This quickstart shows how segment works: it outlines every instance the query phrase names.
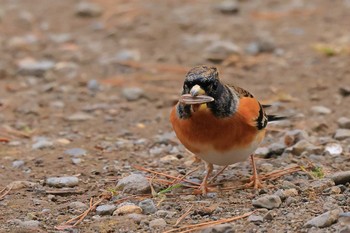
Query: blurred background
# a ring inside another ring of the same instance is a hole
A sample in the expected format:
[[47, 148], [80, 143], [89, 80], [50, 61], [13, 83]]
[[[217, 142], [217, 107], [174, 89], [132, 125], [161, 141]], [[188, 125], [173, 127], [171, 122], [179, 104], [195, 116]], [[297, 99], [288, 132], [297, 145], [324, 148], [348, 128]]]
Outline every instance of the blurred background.
[[[267, 0], [263, 1], [243, 0], [150, 0], [146, 1], [124, 0], [55, 1], [51, 0], [0, 0], [0, 140], [1, 187], [16, 179], [41, 180], [48, 176], [81, 174], [80, 178], [96, 184], [91, 190], [98, 192], [102, 184], [101, 177], [123, 176], [134, 169], [129, 165], [136, 163], [149, 167], [167, 169], [174, 173], [184, 168], [189, 157], [183, 158], [184, 150], [172, 133], [168, 118], [170, 110], [178, 99], [186, 72], [195, 65], [206, 64], [218, 66], [222, 80], [241, 86], [250, 91], [264, 104], [274, 104], [269, 113], [293, 115], [293, 119], [274, 126], [277, 133], [289, 129], [301, 129], [316, 137], [333, 137], [339, 126], [338, 118], [349, 116], [350, 74], [350, 1]], [[67, 156], [66, 149], [80, 148], [85, 157]], [[276, 136], [269, 135], [266, 144], [276, 140]], [[340, 170], [344, 164], [333, 165]], [[349, 145], [343, 150], [349, 152]]]

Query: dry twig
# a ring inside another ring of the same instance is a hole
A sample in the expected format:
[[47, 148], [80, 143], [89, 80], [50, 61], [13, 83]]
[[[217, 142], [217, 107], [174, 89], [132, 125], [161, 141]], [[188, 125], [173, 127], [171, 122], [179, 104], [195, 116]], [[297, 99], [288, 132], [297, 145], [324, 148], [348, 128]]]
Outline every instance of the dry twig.
[[175, 227], [179, 225], [190, 213], [194, 205], [190, 206], [190, 207], [183, 215], [178, 218], [174, 226]]
[[9, 185], [11, 186], [6, 186], [5, 188], [0, 191], [1, 196], [0, 194], [0, 200], [2, 200], [12, 189], [13, 185]]

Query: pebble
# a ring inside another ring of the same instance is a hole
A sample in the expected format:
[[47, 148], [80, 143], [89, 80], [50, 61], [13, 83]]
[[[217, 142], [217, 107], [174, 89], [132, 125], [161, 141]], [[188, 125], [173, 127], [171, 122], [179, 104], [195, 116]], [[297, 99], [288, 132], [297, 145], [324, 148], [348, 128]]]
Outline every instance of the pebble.
[[27, 58], [20, 60], [17, 64], [19, 71], [20, 74], [25, 75], [37, 76], [41, 76], [47, 71], [53, 68], [55, 64], [53, 61], [49, 60], [42, 60], [38, 61], [31, 58]]
[[286, 206], [290, 206], [292, 204], [297, 202], [297, 199], [293, 197], [287, 197], [286, 201], [285, 199]]
[[217, 5], [217, 8], [221, 13], [226, 14], [235, 14], [239, 12], [239, 5], [237, 1], [235, 0], [225, 0], [223, 1]]
[[312, 108], [311, 106], [311, 111], [316, 114], [322, 115], [326, 115], [332, 113], [332, 110], [324, 106], [313, 106]]
[[100, 85], [98, 81], [94, 79], [90, 80], [89, 80], [87, 84], [87, 87], [90, 91], [95, 92], [100, 90]]
[[122, 93], [123, 97], [127, 99], [129, 101], [135, 101], [141, 98], [144, 94], [144, 90], [138, 87], [127, 87], [129, 88], [124, 88], [122, 89]]
[[105, 205], [101, 205], [96, 208], [96, 213], [99, 215], [112, 215], [115, 210], [116, 210], [116, 206], [114, 205], [107, 204]]
[[349, 138], [350, 138], [350, 129], [337, 129], [335, 133], [334, 138], [338, 140], [343, 140]]
[[163, 218], [172, 218], [175, 214], [176, 216], [176, 212], [169, 211], [165, 210], [159, 210], [154, 214], [158, 217]]
[[350, 95], [350, 86], [343, 86], [339, 88], [339, 93], [344, 97], [346, 97]]
[[270, 209], [277, 208], [281, 205], [282, 202], [280, 197], [276, 195], [264, 195], [266, 196], [259, 197], [259, 198], [252, 201], [252, 203], [254, 207]]
[[259, 36], [259, 38], [257, 40], [250, 43], [248, 45], [245, 49], [246, 53], [250, 54], [251, 55], [256, 55], [260, 53], [271, 53], [275, 51], [276, 50], [276, 46], [274, 40], [270, 37], [266, 35], [262, 36]]
[[306, 223], [305, 223], [304, 227], [309, 227], [307, 228], [313, 227], [317, 227], [321, 228], [328, 227], [335, 223], [338, 219], [339, 218], [339, 214], [343, 212], [340, 208], [339, 209], [335, 209], [324, 213], [310, 220]]
[[268, 155], [269, 157], [279, 155], [281, 155], [284, 151], [286, 147], [283, 143], [281, 143], [275, 142], [277, 143], [273, 143], [268, 146], [269, 151]]
[[146, 199], [144, 200], [139, 203], [139, 207], [142, 208], [144, 214], [152, 214], [156, 212], [157, 210], [157, 209], [152, 199]]
[[69, 149], [64, 152], [67, 155], [69, 155], [73, 157], [77, 157], [86, 156], [87, 152], [86, 150], [79, 148], [71, 148], [73, 149]]
[[113, 212], [113, 215], [122, 215], [136, 213], [136, 214], [140, 214], [142, 213], [142, 209], [140, 207], [130, 203], [131, 204], [126, 204], [119, 207]]
[[267, 155], [269, 152], [269, 148], [265, 147], [259, 147], [259, 149], [258, 147], [254, 153], [256, 156], [260, 156], [263, 157], [267, 156]]
[[32, 149], [36, 149], [34, 150], [40, 149], [51, 148], [55, 145], [54, 144], [53, 142], [48, 140], [47, 138], [43, 137], [39, 137], [35, 139], [37, 141], [32, 145]]
[[166, 221], [162, 218], [157, 218], [159, 219], [155, 219], [149, 222], [149, 226], [151, 230], [156, 231], [154, 230], [159, 230], [165, 228], [167, 224], [166, 225]]
[[250, 222], [263, 222], [263, 217], [258, 215], [250, 215], [247, 220]]
[[350, 182], [350, 170], [346, 171], [342, 171], [334, 173], [329, 177], [334, 181], [334, 182], [336, 185], [343, 184], [345, 185], [346, 183]]
[[298, 190], [294, 188], [289, 189], [283, 190], [281, 189], [277, 190], [274, 194], [280, 197], [282, 201], [283, 200], [284, 200], [289, 197], [297, 196], [298, 194]]
[[101, 15], [102, 13], [102, 8], [98, 5], [94, 3], [90, 2], [88, 2], [82, 1], [84, 2], [80, 2], [76, 5], [75, 10], [76, 15], [83, 17], [97, 17]]
[[73, 158], [71, 159], [72, 163], [72, 164], [77, 165], [81, 163], [82, 161], [82, 159], [78, 158]]
[[208, 60], [216, 62], [220, 62], [225, 59], [229, 56], [233, 54], [239, 54], [240, 52], [240, 48], [235, 44], [230, 41], [226, 41], [218, 40], [220, 41], [215, 41], [210, 44], [205, 50], [205, 56]]
[[78, 185], [79, 181], [79, 180], [77, 177], [73, 176], [67, 176], [65, 177], [50, 177], [46, 179], [46, 184], [53, 187], [74, 187]]
[[142, 194], [149, 193], [150, 191], [150, 186], [148, 180], [143, 176], [139, 174], [132, 174], [126, 177], [125, 177], [118, 181], [117, 186], [116, 188], [119, 190], [123, 190], [123, 192], [131, 194]]
[[343, 151], [343, 149], [341, 145], [337, 143], [330, 143], [326, 145], [325, 150], [327, 152], [331, 155], [335, 155], [333, 156], [340, 155]]
[[140, 52], [137, 50], [131, 50], [125, 49], [118, 52], [115, 57], [115, 60], [119, 62], [124, 61], [131, 61], [129, 60], [135, 61], [139, 61], [141, 57]]
[[344, 117], [342, 117], [338, 119], [337, 122], [339, 127], [342, 128], [350, 129], [350, 118]]
[[264, 163], [260, 165], [259, 168], [264, 172], [271, 172], [274, 168], [272, 164], [270, 163]]
[[71, 209], [73, 209], [79, 211], [83, 211], [89, 208], [88, 207], [85, 203], [77, 201], [75, 202], [73, 202], [69, 203], [68, 207]]
[[232, 225], [225, 223], [227, 224], [221, 224], [213, 226], [206, 228], [199, 232], [202, 233], [232, 233], [236, 232], [233, 227]]
[[298, 156], [302, 154], [302, 153], [306, 151], [309, 152], [318, 154], [322, 153], [323, 149], [324, 148], [316, 146], [305, 140], [302, 140], [298, 142], [293, 146], [292, 145], [291, 151], [293, 154]]
[[309, 188], [313, 189], [318, 192], [322, 192], [326, 189], [331, 187], [335, 185], [335, 183], [332, 179], [328, 178], [324, 178], [322, 179], [316, 180], [312, 182], [309, 184]]
[[284, 137], [284, 141], [285, 145], [289, 147], [302, 140], [308, 140], [309, 136], [307, 132], [304, 130], [297, 129], [295, 130], [287, 131]]
[[23, 221], [17, 222], [20, 224], [18, 225], [24, 228], [36, 228], [40, 226], [40, 222], [36, 220], [29, 220], [27, 221]]
[[20, 168], [24, 166], [25, 164], [26, 163], [22, 160], [16, 160], [12, 162], [12, 167], [16, 168]]
[[146, 218], [146, 216], [142, 214], [132, 213], [133, 214], [128, 214], [127, 217], [133, 220], [136, 224], [140, 224], [142, 220], [145, 220]]
[[69, 121], [86, 121], [92, 119], [93, 117], [89, 114], [82, 112], [79, 112], [75, 113], [71, 115], [66, 118]]

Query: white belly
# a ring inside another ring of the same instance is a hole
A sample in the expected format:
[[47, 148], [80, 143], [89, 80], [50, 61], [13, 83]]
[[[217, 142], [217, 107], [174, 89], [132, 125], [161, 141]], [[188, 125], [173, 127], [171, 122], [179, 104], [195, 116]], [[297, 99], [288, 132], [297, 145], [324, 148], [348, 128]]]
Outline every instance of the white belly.
[[254, 146], [254, 148], [248, 147], [250, 148], [244, 148], [239, 149], [237, 148], [233, 150], [225, 152], [220, 152], [213, 149], [209, 149], [209, 148], [198, 154], [198, 156], [202, 158], [205, 161], [216, 165], [220, 165], [224, 166], [233, 164], [239, 162], [245, 161], [252, 154], [253, 154], [256, 149]]

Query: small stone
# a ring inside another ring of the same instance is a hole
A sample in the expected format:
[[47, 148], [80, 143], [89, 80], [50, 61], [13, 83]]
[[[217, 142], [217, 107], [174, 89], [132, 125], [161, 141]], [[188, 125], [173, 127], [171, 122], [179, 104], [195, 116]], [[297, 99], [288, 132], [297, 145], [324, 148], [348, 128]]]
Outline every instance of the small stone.
[[144, 90], [138, 87], [128, 87], [123, 89], [122, 92], [123, 97], [127, 99], [129, 101], [135, 101], [141, 98], [144, 94]]
[[272, 156], [281, 155], [284, 151], [286, 147], [283, 143], [280, 143], [276, 142], [278, 143], [273, 143], [268, 146], [269, 150], [268, 156], [270, 157]]
[[84, 203], [77, 201], [75, 202], [73, 202], [69, 203], [68, 207], [71, 209], [73, 209], [79, 211], [83, 211], [89, 208], [88, 207], [85, 203]]
[[298, 194], [298, 193], [297, 189], [293, 188], [289, 189], [284, 190], [280, 189], [275, 192], [275, 195], [279, 196], [282, 199], [280, 200], [284, 200], [289, 197], [297, 196]]
[[258, 215], [250, 215], [247, 220], [250, 222], [263, 222], [263, 217]]
[[272, 164], [268, 163], [264, 163], [260, 165], [259, 168], [264, 172], [270, 172], [274, 169]]
[[334, 182], [336, 185], [343, 184], [345, 185], [346, 183], [350, 182], [350, 169], [349, 171], [345, 171], [337, 172], [331, 175], [330, 176], [330, 177]]
[[54, 62], [49, 60], [45, 60], [37, 61], [31, 58], [27, 58], [20, 60], [17, 64], [19, 71], [22, 75], [42, 76], [45, 72], [53, 68], [55, 63]]
[[122, 206], [121, 206], [116, 209], [113, 213], [113, 215], [122, 215], [136, 213], [136, 214], [140, 214], [142, 213], [142, 209], [140, 207], [133, 204], [127, 204]]
[[248, 45], [245, 49], [246, 53], [250, 54], [251, 55], [256, 55], [260, 53], [271, 53], [278, 49], [276, 49], [276, 46], [274, 40], [270, 36], [266, 35], [260, 35], [257, 40], [250, 43]]
[[289, 206], [292, 204], [297, 202], [297, 199], [293, 197], [287, 197], [287, 199], [285, 201], [286, 205]]
[[79, 181], [79, 180], [77, 177], [73, 176], [67, 176], [65, 177], [51, 177], [46, 179], [46, 184], [53, 187], [74, 187], [78, 185]]
[[95, 92], [100, 90], [100, 85], [98, 81], [94, 79], [93, 80], [89, 80], [87, 84], [87, 88], [91, 91]]
[[339, 93], [344, 97], [346, 97], [350, 95], [350, 86], [343, 86], [339, 88]]
[[328, 227], [335, 223], [338, 219], [339, 218], [339, 214], [343, 212], [341, 209], [336, 209], [329, 211], [322, 214], [308, 221], [304, 226], [309, 228], [312, 227], [317, 227], [321, 228]]
[[166, 227], [166, 221], [164, 219], [160, 218], [156, 219], [155, 219], [149, 222], [149, 225], [150, 229], [154, 231], [154, 230], [158, 230], [162, 229]]
[[334, 137], [335, 139], [339, 140], [343, 140], [349, 138], [350, 138], [350, 129], [337, 129], [335, 134]]
[[333, 187], [328, 188], [323, 191], [324, 194], [335, 195], [340, 194], [342, 191], [340, 187], [336, 186], [331, 186]]
[[115, 57], [115, 60], [120, 62], [123, 61], [139, 61], [141, 57], [140, 54], [141, 53], [137, 50], [129, 50], [125, 49], [118, 52]]
[[239, 12], [239, 5], [237, 1], [235, 0], [223, 0], [217, 7], [217, 9], [224, 14], [235, 14]]
[[266, 157], [269, 152], [269, 148], [265, 147], [261, 147], [257, 148], [254, 154], [257, 156]]
[[154, 214], [158, 217], [163, 218], [172, 218], [175, 214], [176, 216], [176, 212], [169, 211], [163, 210], [159, 210]]
[[311, 111], [316, 114], [322, 115], [326, 115], [332, 113], [332, 110], [324, 106], [313, 106], [312, 108], [311, 106]]
[[199, 232], [202, 233], [232, 233], [236, 232], [233, 227], [232, 225], [228, 224], [219, 224], [221, 225], [217, 225], [206, 228]]
[[52, 148], [54, 145], [52, 141], [50, 141], [47, 139], [43, 137], [40, 137], [36, 139], [36, 143], [35, 143], [32, 145], [32, 149], [37, 149], [35, 150], [39, 149]]
[[240, 52], [240, 48], [235, 44], [229, 41], [222, 41], [218, 40], [220, 41], [213, 41], [205, 50], [205, 56], [208, 60], [216, 62], [220, 62], [225, 59], [229, 56], [233, 54], [239, 54]]
[[16, 160], [12, 162], [12, 167], [16, 168], [20, 168], [24, 166], [25, 164], [26, 163], [22, 160]]
[[136, 224], [140, 224], [142, 220], [145, 220], [146, 218], [146, 216], [142, 214], [132, 213], [133, 214], [128, 214], [127, 217], [133, 220]]
[[117, 183], [117, 187], [115, 187], [119, 190], [123, 190], [123, 192], [131, 194], [142, 194], [149, 193], [150, 191], [150, 186], [148, 180], [143, 176], [139, 174], [133, 174], [123, 178]]
[[335, 182], [331, 179], [327, 178], [323, 178], [323, 179], [316, 180], [310, 183], [309, 188], [316, 190], [314, 191], [322, 192], [326, 189], [331, 187], [335, 185]]
[[271, 210], [267, 212], [264, 216], [264, 220], [270, 221], [274, 219], [277, 215], [275, 211], [273, 210]]
[[102, 13], [102, 8], [98, 5], [94, 3], [90, 2], [80, 2], [76, 5], [75, 10], [76, 15], [83, 17], [97, 17], [101, 15]]
[[144, 214], [152, 214], [156, 212], [157, 210], [157, 209], [152, 199], [146, 199], [144, 200], [139, 203], [139, 207], [142, 208]]
[[22, 221], [19, 223], [19, 227], [20, 226], [24, 228], [38, 228], [40, 226], [40, 222], [36, 220], [30, 220], [26, 221]]
[[69, 121], [85, 121], [89, 120], [93, 118], [92, 116], [86, 113], [82, 112], [79, 112], [75, 113], [66, 118]]
[[350, 129], [350, 118], [344, 117], [340, 117], [342, 118], [339, 118], [337, 122], [339, 127], [342, 128]]
[[297, 129], [296, 130], [292, 130], [287, 132], [286, 133], [284, 137], [284, 141], [285, 145], [289, 147], [302, 140], [308, 140], [309, 136], [307, 132], [303, 130]]
[[252, 201], [253, 206], [260, 208], [264, 208], [269, 209], [277, 208], [280, 206], [282, 202], [279, 196], [275, 195], [264, 195], [266, 196], [259, 197], [259, 198]]
[[305, 151], [313, 153], [317, 153], [317, 154], [322, 152], [322, 148], [314, 145], [309, 142], [305, 140], [302, 140], [298, 142], [291, 148], [291, 152], [294, 154], [299, 156], [300, 155]]
[[333, 156], [340, 155], [343, 151], [343, 149], [341, 145], [337, 143], [329, 143], [331, 144], [327, 144], [325, 148], [325, 151], [329, 153], [331, 155], [335, 155]]
[[82, 159], [78, 158], [72, 158], [71, 160], [74, 165], [77, 165], [81, 163], [82, 161]]
[[116, 208], [116, 206], [115, 205], [111, 205], [105, 204], [107, 205], [101, 205], [96, 208], [96, 213], [99, 215], [112, 215]]
[[67, 155], [69, 155], [73, 157], [77, 157], [86, 156], [87, 152], [86, 150], [79, 148], [71, 148], [73, 149], [69, 149], [64, 152]]

